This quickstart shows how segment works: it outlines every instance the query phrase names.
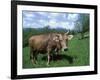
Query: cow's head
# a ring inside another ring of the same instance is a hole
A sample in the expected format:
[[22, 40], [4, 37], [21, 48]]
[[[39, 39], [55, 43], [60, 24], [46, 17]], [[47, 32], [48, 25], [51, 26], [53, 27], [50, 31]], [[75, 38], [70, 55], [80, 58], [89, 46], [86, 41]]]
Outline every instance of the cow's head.
[[59, 34], [59, 39], [61, 44], [62, 50], [63, 51], [67, 51], [68, 49], [68, 41], [72, 39], [73, 37], [73, 35], [70, 35], [68, 34], [69, 32], [63, 34]]

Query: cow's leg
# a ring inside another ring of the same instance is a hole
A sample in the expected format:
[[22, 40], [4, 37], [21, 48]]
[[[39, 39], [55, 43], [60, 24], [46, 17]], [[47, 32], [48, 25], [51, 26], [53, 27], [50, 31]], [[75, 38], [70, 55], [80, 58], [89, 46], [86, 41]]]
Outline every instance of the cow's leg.
[[48, 53], [47, 57], [48, 55], [48, 60], [47, 65], [49, 65], [50, 61], [50, 55]]
[[50, 50], [48, 50], [47, 52], [48, 62], [47, 60], [47, 64], [49, 67], [50, 59]]
[[34, 62], [37, 63], [37, 57], [38, 51], [34, 51], [34, 56], [33, 54], [34, 60]]
[[36, 55], [36, 50], [33, 50], [31, 47], [30, 50], [30, 59], [33, 64], [37, 63], [36, 62], [36, 58], [35, 55], [36, 57], [35, 53]]
[[56, 47], [55, 50], [54, 49], [56, 56], [58, 53], [58, 51]]
[[30, 48], [30, 59], [33, 64], [34, 64], [34, 57], [32, 48]]
[[58, 48], [56, 52], [58, 55], [60, 52], [60, 50]]

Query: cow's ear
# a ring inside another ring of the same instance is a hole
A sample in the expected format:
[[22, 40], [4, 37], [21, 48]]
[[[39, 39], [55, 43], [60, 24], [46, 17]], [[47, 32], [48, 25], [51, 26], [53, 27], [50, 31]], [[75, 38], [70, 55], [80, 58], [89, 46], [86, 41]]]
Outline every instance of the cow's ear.
[[70, 34], [69, 33], [69, 31], [64, 34], [66, 35]]
[[73, 35], [68, 35], [68, 40], [71, 40], [73, 37]]

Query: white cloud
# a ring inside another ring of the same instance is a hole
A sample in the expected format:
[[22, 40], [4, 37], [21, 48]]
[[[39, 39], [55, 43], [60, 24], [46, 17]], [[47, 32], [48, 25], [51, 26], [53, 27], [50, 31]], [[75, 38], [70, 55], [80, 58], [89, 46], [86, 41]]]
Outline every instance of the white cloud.
[[39, 22], [43, 24], [48, 22], [45, 20], [40, 19]]
[[42, 20], [39, 20], [39, 23], [43, 25], [41, 26], [45, 26], [48, 25], [48, 21], [44, 20], [40, 19]]
[[54, 19], [60, 16], [62, 14], [58, 13], [49, 13], [48, 18], [50, 19]]
[[66, 13], [59, 13], [51, 12], [53, 13], [47, 12], [24, 12], [23, 15], [24, 15], [23, 20], [23, 26], [29, 28], [29, 27], [36, 28], [43, 28], [45, 26], [49, 25], [51, 29], [52, 28], [58, 28], [73, 29], [74, 27], [74, 21], [78, 18], [78, 14], [74, 14], [70, 13], [72, 14]]
[[56, 28], [57, 27], [57, 23], [55, 19], [51, 19], [48, 24], [51, 28]]
[[68, 15], [67, 19], [71, 21], [72, 19], [72, 21], [76, 21], [78, 18], [78, 14], [68, 14]]
[[25, 23], [24, 26], [26, 28], [30, 28], [31, 26], [31, 24], [29, 23]]
[[45, 27], [41, 25], [36, 23], [32, 23], [31, 26], [31, 28], [42, 28]]
[[61, 16], [65, 19], [67, 19], [66, 14], [64, 14]]
[[26, 17], [22, 20], [27, 21], [33, 21], [33, 18], [29, 17]]
[[61, 22], [60, 24], [62, 28], [63, 28], [67, 29], [68, 27], [68, 26], [67, 22]]
[[75, 25], [74, 27], [74, 22], [68, 24], [68, 28], [71, 30], [74, 29]]
[[60, 27], [61, 27], [65, 29], [70, 29], [70, 30], [74, 29], [74, 22], [70, 23], [71, 22], [61, 22], [59, 23]]
[[61, 14], [59, 13], [50, 13], [50, 16], [55, 17], [59, 16]]
[[24, 12], [26, 13], [22, 13], [27, 17], [34, 17], [36, 16], [32, 13], [34, 12]]
[[35, 12], [41, 15], [47, 15], [47, 13], [45, 12]]

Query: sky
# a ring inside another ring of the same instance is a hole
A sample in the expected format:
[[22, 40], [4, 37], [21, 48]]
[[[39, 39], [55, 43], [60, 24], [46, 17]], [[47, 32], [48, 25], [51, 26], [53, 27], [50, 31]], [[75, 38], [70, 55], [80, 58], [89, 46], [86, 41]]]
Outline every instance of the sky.
[[75, 21], [79, 20], [78, 19], [79, 14], [77, 13], [71, 13], [57, 12], [45, 12], [31, 11], [23, 11], [22, 14], [23, 18], [22, 16], [23, 20], [23, 28], [44, 28], [45, 26], [49, 26], [51, 28], [59, 28], [70, 29], [70, 30], [74, 29], [75, 25], [74, 27], [75, 23]]

